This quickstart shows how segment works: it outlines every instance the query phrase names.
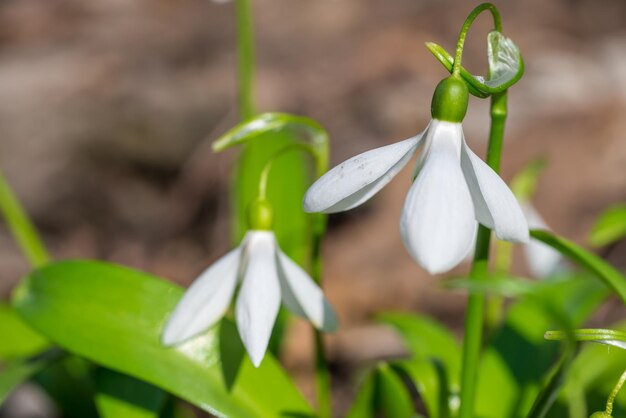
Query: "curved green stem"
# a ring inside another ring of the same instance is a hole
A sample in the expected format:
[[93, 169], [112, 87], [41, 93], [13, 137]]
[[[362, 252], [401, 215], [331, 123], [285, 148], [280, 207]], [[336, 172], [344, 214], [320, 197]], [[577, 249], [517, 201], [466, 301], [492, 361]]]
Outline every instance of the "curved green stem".
[[250, 0], [236, 0], [236, 19], [237, 41], [238, 65], [238, 100], [240, 116], [242, 120], [246, 120], [252, 117], [255, 113], [254, 106], [253, 92], [254, 58], [254, 41], [252, 15], [251, 5]]
[[[331, 381], [322, 333], [314, 327], [315, 365], [315, 382], [317, 398], [318, 413], [320, 418], [331, 418], [332, 412]], [[270, 172], [275, 161], [282, 156], [293, 151], [302, 151], [308, 153], [314, 160], [317, 177], [321, 176], [327, 169], [328, 163], [327, 147], [320, 147], [321, 144], [327, 144], [327, 138], [318, 138], [318, 147], [307, 144], [292, 144], [281, 149], [268, 160], [262, 170], [259, 182], [259, 199], [265, 199], [267, 195], [267, 186]], [[311, 274], [316, 283], [322, 287], [322, 266], [321, 247], [326, 228], [326, 216], [322, 214], [313, 214], [313, 236]], [[326, 135], [324, 130], [321, 129], [314, 131], [321, 135]]]
[[266, 199], [267, 195], [267, 185], [270, 172], [276, 160], [282, 156], [290, 152], [299, 150], [308, 153], [315, 160], [317, 171], [320, 171], [317, 154], [314, 148], [307, 144], [292, 144], [281, 149], [266, 162], [261, 172], [259, 179], [259, 198]]
[[500, 33], [502, 30], [501, 18], [498, 9], [492, 3], [482, 3], [470, 12], [463, 25], [458, 38], [452, 72], [452, 76], [459, 77], [461, 69], [461, 62], [464, 45], [468, 32], [475, 19], [484, 11], [489, 11], [492, 15], [494, 23], [494, 29]]
[[[466, 316], [463, 352], [463, 365], [461, 379], [461, 400], [459, 418], [473, 418], [473, 414], [477, 379], [482, 344], [483, 326], [485, 315], [485, 296], [480, 294], [470, 294], [468, 302]], [[486, 162], [494, 171], [498, 172], [500, 167], [505, 122], [507, 114], [507, 92], [492, 95], [491, 101], [491, 124]], [[470, 279], [478, 283], [488, 279], [489, 252], [491, 236], [491, 231], [480, 224], [477, 236], [474, 260], [470, 273]]]
[[32, 267], [38, 267], [47, 263], [50, 259], [48, 252], [31, 220], [26, 213], [2, 173], [0, 173], [0, 209], [13, 236]]
[[623, 385], [626, 381], [626, 370], [621, 376], [619, 380], [611, 393], [608, 398], [605, 411], [607, 415], [611, 416], [613, 409], [613, 405], [615, 398], [621, 389]]

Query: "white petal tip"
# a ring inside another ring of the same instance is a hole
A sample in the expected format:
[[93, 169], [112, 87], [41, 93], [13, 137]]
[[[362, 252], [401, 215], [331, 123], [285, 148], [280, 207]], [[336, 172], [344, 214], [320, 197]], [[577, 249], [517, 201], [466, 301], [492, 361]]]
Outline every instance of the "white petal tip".
[[161, 336], [161, 344], [166, 347], [170, 347], [179, 343], [183, 342], [187, 337], [183, 334], [184, 330], [174, 326], [170, 323], [168, 323], [165, 328]]
[[262, 363], [262, 357], [261, 359], [253, 360], [252, 361], [253, 366], [256, 368], [260, 367], [261, 361]]
[[526, 244], [530, 243], [530, 238], [529, 231], [527, 227], [521, 228], [515, 231], [511, 231], [501, 232], [496, 231], [496, 237], [501, 240], [515, 243]]

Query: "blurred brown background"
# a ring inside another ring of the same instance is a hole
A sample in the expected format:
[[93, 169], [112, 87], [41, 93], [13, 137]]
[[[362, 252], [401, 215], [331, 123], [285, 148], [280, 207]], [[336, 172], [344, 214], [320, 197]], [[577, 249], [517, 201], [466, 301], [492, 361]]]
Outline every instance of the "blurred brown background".
[[[142, 268], [187, 286], [200, 270], [228, 249], [228, 176], [235, 155], [213, 156], [209, 143], [237, 121], [233, 5], [200, 0], [0, 0], [0, 165], [35, 220], [56, 258], [100, 258]], [[454, 0], [253, 0], [256, 22], [258, 67], [257, 94], [259, 109], [304, 114], [320, 121], [331, 134], [333, 164], [362, 151], [414, 135], [427, 124], [433, 86], [447, 74], [424, 47], [426, 41], [436, 41], [451, 51], [464, 17], [477, 2]], [[504, 19], [504, 32], [521, 47], [526, 63], [525, 78], [512, 90], [502, 177], [507, 178], [539, 155], [549, 159], [534, 203], [554, 230], [583, 244], [595, 218], [607, 205], [626, 200], [626, 4], [622, 0], [496, 0]], [[350, 371], [376, 359], [403, 354], [401, 344], [389, 330], [371, 324], [371, 314], [384, 309], [425, 311], [458, 330], [463, 313], [463, 295], [446, 294], [403, 250], [398, 231], [399, 212], [411, 177], [408, 168], [369, 205], [333, 219], [325, 249], [327, 293], [343, 320], [340, 332], [328, 339], [342, 411], [351, 397]], [[307, 395], [311, 396], [309, 330], [298, 321], [290, 334], [284, 361]], [[5, 297], [28, 267], [3, 225], [0, 229], [0, 290]], [[483, 154], [488, 125], [488, 102], [473, 99], [465, 125], [466, 138], [477, 153]], [[485, 73], [485, 37], [490, 25], [486, 16], [471, 30], [463, 64], [475, 72]], [[626, 267], [626, 248], [622, 244], [608, 256], [621, 267]]]

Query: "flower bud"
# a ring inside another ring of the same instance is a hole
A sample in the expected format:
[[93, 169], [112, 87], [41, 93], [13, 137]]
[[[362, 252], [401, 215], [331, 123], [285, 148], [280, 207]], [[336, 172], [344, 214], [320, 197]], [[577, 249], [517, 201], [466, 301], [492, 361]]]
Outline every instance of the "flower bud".
[[591, 415], [590, 418], [613, 418], [611, 415], [604, 411], [600, 411], [602, 412], [596, 412]]
[[271, 230], [273, 225], [273, 211], [269, 202], [265, 199], [256, 199], [249, 204], [248, 211], [248, 220], [249, 228], [253, 230]]
[[451, 76], [442, 80], [437, 86], [432, 99], [431, 112], [433, 119], [456, 123], [461, 123], [466, 114], [468, 105], [469, 95], [468, 88], [465, 82], [459, 78]]

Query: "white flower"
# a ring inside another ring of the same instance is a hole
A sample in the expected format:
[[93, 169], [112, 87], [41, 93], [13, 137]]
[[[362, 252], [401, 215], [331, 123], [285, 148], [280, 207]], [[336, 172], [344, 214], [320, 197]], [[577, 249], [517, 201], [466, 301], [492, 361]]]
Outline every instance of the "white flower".
[[416, 167], [416, 177], [406, 198], [400, 224], [402, 238], [407, 249], [414, 259], [432, 274], [441, 273], [449, 270], [461, 262], [472, 247], [477, 221], [495, 231], [497, 237], [503, 240], [526, 243], [529, 239], [528, 225], [517, 201], [508, 187], [492, 169], [470, 150], [464, 139], [461, 123], [444, 121], [434, 118], [424, 132], [406, 140], [369, 151], [347, 160], [324, 175], [307, 191], [304, 200], [305, 211], [332, 213], [351, 209], [365, 202], [386, 185], [409, 161], [414, 154], [421, 150]]
[[212, 265], [197, 278], [187, 291], [173, 312], [164, 329], [162, 339], [163, 345], [172, 345], [188, 339], [200, 333], [213, 325], [225, 314], [238, 284], [241, 284], [235, 308], [236, 323], [243, 343], [254, 365], [258, 367], [264, 357], [281, 302], [295, 314], [308, 318], [316, 327], [326, 331], [331, 331], [337, 328], [337, 318], [332, 308], [317, 285], [307, 273], [280, 250], [273, 232], [262, 230], [250, 230], [245, 236], [240, 246], [231, 251]]
[[[527, 262], [530, 271], [535, 277], [540, 278], [548, 277], [559, 270], [562, 264], [563, 258], [559, 252], [537, 240], [531, 240], [528, 244], [523, 247]], [[532, 205], [526, 203], [522, 205], [523, 211], [527, 218], [530, 227], [534, 229], [550, 229], [539, 213]]]

